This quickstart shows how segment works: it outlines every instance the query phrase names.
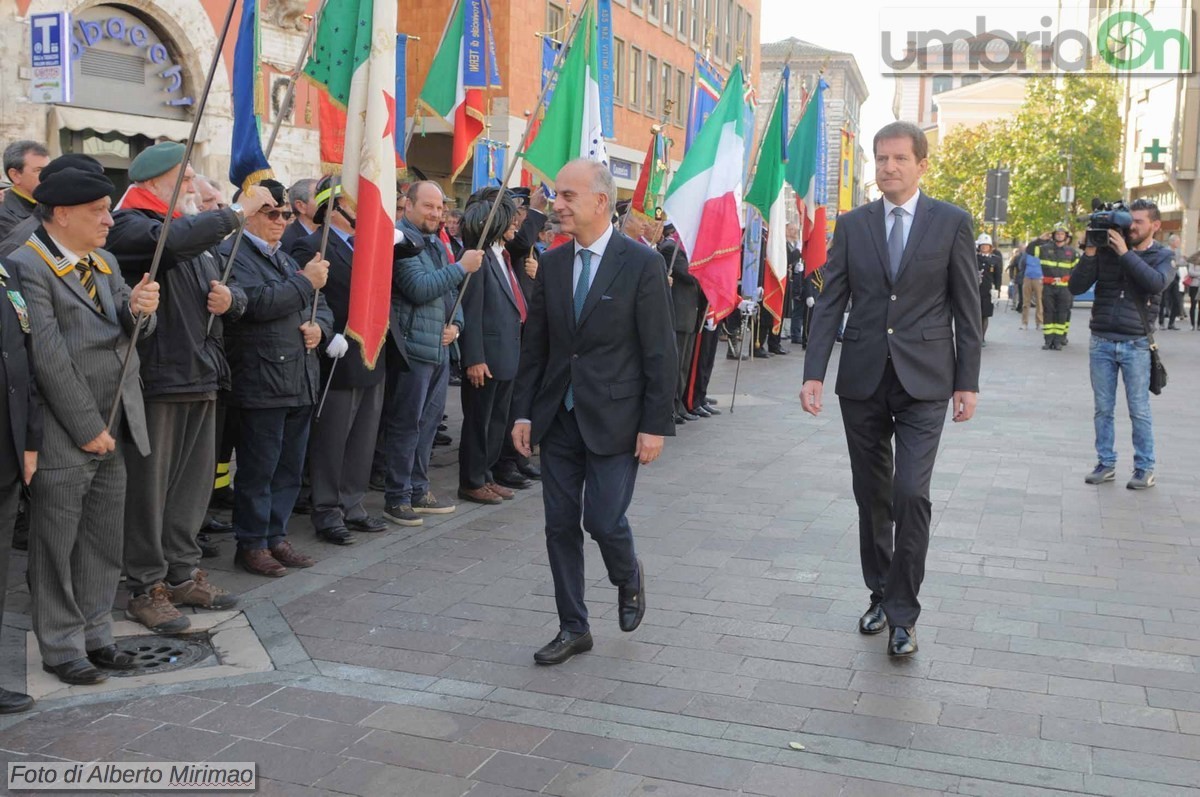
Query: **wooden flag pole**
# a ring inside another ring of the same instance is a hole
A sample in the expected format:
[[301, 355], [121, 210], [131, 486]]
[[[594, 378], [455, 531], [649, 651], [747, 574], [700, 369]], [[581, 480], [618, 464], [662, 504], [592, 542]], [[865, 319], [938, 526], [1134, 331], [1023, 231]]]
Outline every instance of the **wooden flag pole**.
[[[150, 268], [147, 274], [147, 282], [154, 282], [160, 267], [166, 244], [194, 147], [199, 127], [211, 90], [215, 74], [220, 64], [221, 55], [232, 21], [238, 0], [230, 0], [201, 94], [196, 107], [182, 160], [179, 166], [165, 218], [159, 232]], [[124, 356], [116, 395], [107, 417], [106, 429], [111, 434], [120, 408], [123, 385], [131, 367], [133, 353], [136, 349], [144, 319], [140, 311], [134, 313], [134, 325], [129, 344]]]
[[[546, 81], [542, 88], [534, 107], [540, 109], [551, 85], [555, 84], [557, 76], [569, 51], [577, 30], [584, 17], [584, 12], [592, 0], [584, 0], [578, 15], [572, 23], [570, 32], [556, 56], [551, 78]], [[522, 136], [522, 146], [506, 166], [504, 178], [497, 191], [503, 192], [511, 179], [517, 165], [531, 142], [527, 140], [532, 126], [528, 126]], [[480, 237], [480, 243], [486, 242], [499, 205], [500, 192], [495, 199], [492, 203]], [[460, 309], [465, 291], [473, 274], [467, 273], [459, 289], [457, 298], [449, 317], [451, 322]]]
[[[328, 0], [322, 0], [314, 14], [287, 88], [280, 106], [280, 111], [276, 116], [263, 154], [268, 163], [286, 112], [293, 103], [295, 88], [316, 35], [320, 19]], [[229, 255], [219, 283], [225, 285], [229, 280], [234, 262], [245, 233], [245, 222], [238, 227], [234, 236]], [[209, 314], [206, 329], [206, 336], [210, 333], [216, 315]]]

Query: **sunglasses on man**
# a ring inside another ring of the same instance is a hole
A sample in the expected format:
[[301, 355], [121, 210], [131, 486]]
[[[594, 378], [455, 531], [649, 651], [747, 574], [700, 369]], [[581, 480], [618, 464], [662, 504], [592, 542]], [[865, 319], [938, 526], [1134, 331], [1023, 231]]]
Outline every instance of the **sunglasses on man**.
[[281, 217], [285, 221], [290, 221], [293, 215], [293, 211], [286, 209], [269, 209], [264, 207], [259, 210], [259, 213], [263, 214], [271, 221], [278, 221]]

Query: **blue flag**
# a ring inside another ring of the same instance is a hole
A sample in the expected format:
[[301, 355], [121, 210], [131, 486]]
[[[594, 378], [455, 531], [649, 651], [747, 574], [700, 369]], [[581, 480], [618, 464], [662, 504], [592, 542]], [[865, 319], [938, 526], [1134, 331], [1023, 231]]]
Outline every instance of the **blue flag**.
[[745, 209], [745, 230], [743, 242], [743, 264], [741, 290], [742, 296], [755, 297], [759, 284], [759, 268], [763, 222], [762, 217], [758, 210], [747, 203]]
[[820, 76], [815, 96], [817, 113], [817, 127], [819, 134], [817, 140], [817, 163], [822, 165], [816, 170], [814, 177], [814, 202], [819, 206], [825, 205], [827, 201], [828, 187], [828, 177], [827, 170], [824, 165], [828, 162], [828, 142], [825, 135], [826, 125], [826, 113], [822, 95], [831, 86]]
[[263, 152], [260, 137], [258, 109], [261, 86], [259, 70], [258, 43], [259, 26], [256, 0], [244, 0], [235, 49], [232, 82], [233, 126], [229, 180], [242, 191], [261, 180], [274, 176]]
[[[557, 56], [562, 45], [547, 35], [542, 37], [542, 64], [541, 87], [545, 87], [548, 81], [557, 79], [554, 68]], [[543, 106], [548, 107], [553, 96], [555, 88], [553, 83], [546, 92]]]
[[701, 55], [697, 54], [695, 60], [691, 95], [689, 105], [684, 152], [688, 151], [703, 125], [718, 103], [724, 82], [717, 71]]
[[406, 166], [406, 122], [405, 111], [407, 107], [406, 86], [406, 54], [408, 39], [407, 34], [398, 34], [396, 45], [395, 114], [395, 124], [394, 139], [398, 160], [398, 166]]
[[612, 0], [598, 0], [597, 5], [599, 84], [600, 96], [602, 132], [605, 138], [614, 138], [614, 48]]
[[499, 143], [480, 140], [476, 145], [473, 161], [472, 184], [472, 193], [489, 186], [499, 186], [505, 169], [505, 163], [506, 147]]

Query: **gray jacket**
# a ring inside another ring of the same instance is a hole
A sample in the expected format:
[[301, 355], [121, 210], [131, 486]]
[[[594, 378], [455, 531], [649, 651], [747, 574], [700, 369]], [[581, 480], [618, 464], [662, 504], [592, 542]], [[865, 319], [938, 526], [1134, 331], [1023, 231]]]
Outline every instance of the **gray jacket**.
[[[118, 383], [123, 359], [128, 349], [135, 320], [129, 310], [130, 289], [122, 279], [116, 258], [102, 249], [95, 250], [94, 280], [104, 312], [98, 312], [71, 264], [61, 260], [50, 262], [29, 246], [21, 246], [7, 260], [17, 268], [31, 320], [32, 354], [37, 386], [44, 409], [42, 445], [39, 454], [39, 468], [77, 467], [97, 457], [80, 449], [104, 431], [108, 414], [119, 390], [125, 427], [142, 457], [151, 453], [139, 380], [139, 360], [136, 350], [124, 383]], [[152, 335], [157, 321], [153, 315], [143, 320], [142, 335]], [[109, 432], [120, 442], [123, 436], [115, 429]]]

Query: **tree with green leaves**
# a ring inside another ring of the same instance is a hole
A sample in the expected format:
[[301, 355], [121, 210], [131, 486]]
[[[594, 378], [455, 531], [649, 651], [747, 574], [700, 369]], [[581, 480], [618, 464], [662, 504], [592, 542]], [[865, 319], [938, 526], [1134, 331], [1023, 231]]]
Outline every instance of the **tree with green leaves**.
[[[1008, 223], [1001, 228], [1002, 236], [1026, 239], [1049, 231], [1055, 223], [1065, 221], [1075, 233], [1084, 227], [1079, 217], [1089, 211], [1092, 196], [1108, 201], [1121, 197], [1122, 180], [1119, 169], [1121, 126], [1118, 110], [1118, 83], [1109, 76], [1070, 76], [1029, 78], [1025, 98], [1016, 116], [971, 128], [956, 128], [940, 142], [924, 182], [930, 194], [968, 209], [981, 229], [988, 229], [982, 222], [987, 169], [1001, 163], [1011, 169]], [[1060, 189], [1067, 184], [1067, 154], [1072, 156], [1071, 180], [1075, 187], [1076, 202], [1068, 210], [1060, 200]]]

